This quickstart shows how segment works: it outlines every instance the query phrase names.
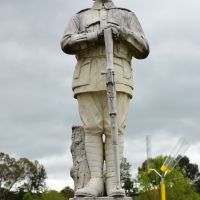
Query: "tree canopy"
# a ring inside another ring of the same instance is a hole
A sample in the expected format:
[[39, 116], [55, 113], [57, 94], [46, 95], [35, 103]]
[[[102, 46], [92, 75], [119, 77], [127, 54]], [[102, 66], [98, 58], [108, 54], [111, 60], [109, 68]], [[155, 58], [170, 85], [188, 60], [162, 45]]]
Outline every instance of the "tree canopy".
[[127, 196], [134, 196], [137, 191], [136, 190], [134, 187], [134, 182], [131, 176], [131, 164], [128, 162], [127, 158], [123, 157], [122, 160], [120, 167], [120, 176], [122, 188], [124, 189]]
[[5, 200], [3, 199], [7, 199], [8, 194], [13, 190], [13, 191], [24, 192], [39, 193], [44, 191], [45, 187], [46, 172], [43, 166], [37, 161], [32, 162], [26, 158], [21, 158], [17, 160], [17, 159], [11, 157], [7, 154], [6, 154], [2, 152], [0, 154], [0, 199]]
[[74, 190], [72, 189], [68, 186], [66, 187], [65, 188], [61, 190], [61, 192], [65, 197], [67, 199], [75, 197], [74, 196]]
[[181, 169], [187, 176], [192, 182], [194, 185], [197, 193], [198, 192], [200, 195], [200, 174], [199, 169], [197, 164], [190, 163], [190, 161], [188, 157], [185, 156], [180, 160], [179, 165]]

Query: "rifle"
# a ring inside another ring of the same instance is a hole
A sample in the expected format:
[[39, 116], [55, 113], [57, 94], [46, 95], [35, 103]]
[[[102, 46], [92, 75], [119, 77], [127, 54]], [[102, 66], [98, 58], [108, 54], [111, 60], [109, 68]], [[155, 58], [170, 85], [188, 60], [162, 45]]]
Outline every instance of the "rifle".
[[107, 60], [106, 71], [101, 74], [107, 75], [106, 76], [107, 95], [108, 101], [108, 106], [110, 118], [111, 127], [111, 131], [112, 143], [114, 150], [115, 172], [116, 176], [117, 186], [116, 190], [121, 188], [120, 183], [120, 166], [119, 153], [118, 134], [117, 114], [116, 92], [116, 84], [114, 67], [113, 62], [113, 46], [112, 29], [108, 28], [104, 30], [104, 38], [105, 44], [106, 56]]

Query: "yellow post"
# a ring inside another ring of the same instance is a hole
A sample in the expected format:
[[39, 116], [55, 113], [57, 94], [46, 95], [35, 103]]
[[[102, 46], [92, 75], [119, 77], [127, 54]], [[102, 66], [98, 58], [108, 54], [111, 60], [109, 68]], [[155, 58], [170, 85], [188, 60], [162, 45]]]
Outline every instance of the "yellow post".
[[161, 181], [160, 185], [161, 199], [162, 200], [166, 200], [166, 196], [165, 185], [164, 181]]

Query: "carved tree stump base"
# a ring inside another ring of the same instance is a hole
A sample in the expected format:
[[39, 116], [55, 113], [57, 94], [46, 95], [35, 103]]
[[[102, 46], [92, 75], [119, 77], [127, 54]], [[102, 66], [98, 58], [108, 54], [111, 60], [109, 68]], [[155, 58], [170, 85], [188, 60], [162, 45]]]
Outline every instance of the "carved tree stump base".
[[73, 166], [71, 169], [70, 174], [74, 181], [74, 189], [75, 191], [78, 189], [82, 188], [87, 184], [90, 179], [90, 173], [88, 164], [86, 156], [85, 145], [85, 137], [84, 130], [82, 126], [73, 126], [72, 129], [72, 141], [71, 150], [73, 162]]

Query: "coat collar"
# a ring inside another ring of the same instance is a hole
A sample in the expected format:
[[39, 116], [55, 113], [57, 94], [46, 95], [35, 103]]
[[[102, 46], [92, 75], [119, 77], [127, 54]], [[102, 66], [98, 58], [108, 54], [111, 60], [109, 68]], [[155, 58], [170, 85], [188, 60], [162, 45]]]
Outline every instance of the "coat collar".
[[108, 9], [115, 8], [115, 6], [113, 2], [112, 1], [110, 2], [103, 3], [99, 3], [95, 1], [92, 7], [92, 9], [99, 10], [103, 8]]

